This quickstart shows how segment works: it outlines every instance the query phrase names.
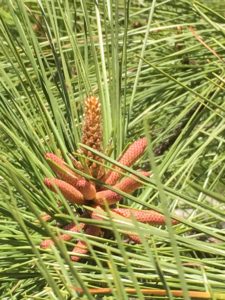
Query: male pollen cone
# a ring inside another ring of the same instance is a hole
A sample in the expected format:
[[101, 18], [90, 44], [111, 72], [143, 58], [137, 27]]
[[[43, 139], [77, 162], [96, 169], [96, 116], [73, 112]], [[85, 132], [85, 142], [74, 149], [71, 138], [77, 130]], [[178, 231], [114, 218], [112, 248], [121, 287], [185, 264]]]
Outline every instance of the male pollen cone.
[[[52, 153], [46, 153], [45, 156], [51, 168], [60, 178], [61, 179], [74, 186], [75, 186], [78, 180], [78, 175], [68, 168], [65, 164], [64, 160]], [[57, 166], [58, 164], [58, 168]]]
[[[121, 180], [121, 182], [120, 182], [114, 186], [116, 188], [126, 193], [130, 193], [129, 194], [133, 192], [141, 186], [142, 186], [142, 183], [136, 180], [139, 179], [135, 176], [131, 176]], [[103, 205], [105, 200], [109, 205], [113, 204], [122, 199], [122, 196], [119, 194], [113, 191], [109, 190], [102, 190], [104, 191], [97, 192], [96, 195], [95, 203], [100, 204], [98, 205]], [[143, 171], [139, 173], [144, 176], [148, 176], [149, 174], [149, 172]]]
[[100, 191], [96, 193], [96, 198], [94, 200], [95, 203], [101, 206], [105, 205], [104, 204], [104, 202], [107, 202], [109, 206], [117, 202], [122, 199], [122, 196], [119, 194], [113, 191], [109, 190], [103, 190], [105, 191]]
[[50, 248], [50, 247], [54, 245], [54, 244], [53, 240], [49, 239], [45, 239], [47, 240], [43, 240], [40, 245], [41, 248], [44, 249]]
[[137, 244], [140, 244], [141, 242], [141, 240], [139, 236], [134, 234], [131, 234], [127, 233], [128, 237], [134, 242]]
[[81, 179], [77, 181], [76, 188], [82, 193], [85, 200], [92, 200], [94, 199], [96, 195], [96, 191], [95, 186], [94, 184], [84, 179]]
[[[71, 223], [65, 226], [64, 225], [64, 230], [67, 230], [71, 232], [80, 232], [85, 226], [84, 222], [77, 225], [73, 223]], [[49, 248], [54, 245], [54, 241], [50, 239], [45, 239], [47, 240], [43, 240], [40, 245], [41, 248], [45, 249]], [[72, 235], [67, 233], [63, 233], [65, 234], [62, 234], [57, 237], [59, 240], [68, 241], [72, 239]]]
[[[84, 229], [85, 225], [84, 223], [74, 224], [75, 223], [71, 223], [63, 227], [64, 230], [67, 230], [71, 232], [80, 232]], [[72, 239], [72, 238], [71, 234], [67, 233], [63, 233], [65, 234], [61, 234], [59, 237], [61, 240], [68, 241]]]
[[[144, 136], [144, 138], [139, 139], [130, 145], [123, 155], [119, 158], [118, 162], [125, 166], [129, 166], [128, 167], [134, 164], [143, 154], [147, 146], [147, 140]], [[115, 167], [114, 171], [110, 171], [106, 176], [106, 178], [105, 183], [109, 185], [114, 185], [119, 179], [122, 175], [123, 174], [118, 173], [118, 171], [122, 172], [123, 171], [121, 168], [117, 167]]]
[[[87, 245], [86, 245], [85, 241], [83, 241], [79, 240], [76, 245], [73, 249], [72, 252], [78, 254], [87, 254], [89, 250], [88, 249]], [[82, 258], [78, 255], [72, 255], [71, 258], [72, 261], [76, 262], [80, 260]]]
[[83, 204], [84, 202], [84, 198], [83, 196], [76, 188], [62, 180], [61, 180], [54, 178], [45, 178], [44, 180], [44, 184], [51, 190], [54, 192], [58, 192], [57, 188], [58, 188], [65, 198], [72, 203], [79, 204]]
[[[116, 188], [122, 191], [127, 193], [131, 193], [135, 191], [137, 189], [143, 185], [140, 181], [136, 181], [138, 180], [138, 177], [131, 175], [133, 176], [127, 177], [123, 179], [118, 183], [114, 186]], [[146, 171], [142, 171], [141, 170], [140, 175], [147, 176], [145, 177], [149, 176], [150, 173]]]
[[[132, 215], [138, 221], [142, 222], [143, 223], [148, 223], [154, 225], [164, 225], [165, 223], [165, 217], [164, 215], [152, 210], [140, 210], [132, 209], [114, 208], [116, 209], [112, 209], [112, 211], [124, 217], [132, 219]], [[172, 220], [172, 224], [176, 224], [177, 222], [176, 220]]]
[[[72, 251], [75, 254], [85, 254], [89, 251], [87, 245], [85, 241], [79, 240]], [[99, 227], [91, 225], [87, 225], [85, 232], [86, 234], [94, 236], [99, 236], [101, 232], [101, 229]], [[76, 255], [72, 255], [71, 258], [71, 260], [76, 262], [80, 260], [81, 258], [81, 257]]]

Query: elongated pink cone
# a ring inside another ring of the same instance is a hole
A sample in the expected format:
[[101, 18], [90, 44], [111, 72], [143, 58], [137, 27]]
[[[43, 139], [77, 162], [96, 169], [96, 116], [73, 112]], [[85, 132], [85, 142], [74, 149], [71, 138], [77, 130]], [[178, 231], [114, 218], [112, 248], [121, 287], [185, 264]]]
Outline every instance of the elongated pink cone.
[[84, 199], [89, 200], [91, 200], [95, 198], [96, 192], [95, 187], [93, 183], [91, 183], [83, 178], [81, 178], [74, 172], [68, 168], [63, 160], [52, 153], [47, 153], [45, 156], [48, 161], [49, 164], [56, 174], [64, 181], [70, 184], [83, 194]]
[[[142, 184], [139, 180], [138, 182], [138, 177], [131, 175], [133, 176], [127, 177], [123, 179], [118, 183], [114, 186], [116, 188], [124, 192], [128, 193], [128, 194], [133, 192], [137, 189], [142, 186]], [[150, 173], [145, 171], [141, 171], [140, 174], [143, 176], [149, 176]]]
[[74, 248], [72, 252], [76, 253], [77, 255], [73, 255], [71, 256], [71, 260], [75, 262], [79, 261], [81, 258], [82, 257], [78, 255], [80, 254], [86, 254], [88, 253], [88, 249], [86, 243], [83, 241], [79, 240]]
[[[114, 187], [124, 192], [129, 193], [129, 194], [133, 192], [141, 186], [142, 186], [142, 183], [138, 181], [137, 182], [138, 178], [135, 176], [132, 176], [125, 178], [122, 180], [117, 184]], [[122, 196], [115, 192], [110, 190], [102, 190], [104, 191], [97, 192], [95, 202], [96, 204], [103, 205], [105, 200], [109, 205], [113, 204], [122, 199]], [[140, 175], [147, 176], [149, 175], [149, 172], [142, 171]]]
[[92, 200], [94, 199], [96, 195], [96, 191], [95, 186], [94, 184], [84, 179], [79, 179], [76, 184], [76, 188], [83, 194], [85, 200]]
[[79, 204], [83, 204], [84, 202], [84, 198], [83, 196], [76, 188], [69, 184], [61, 180], [54, 178], [45, 178], [44, 181], [45, 185], [52, 191], [57, 193], [58, 192], [57, 188], [60, 190], [64, 197], [72, 203]]
[[[71, 256], [71, 260], [76, 262], [80, 260], [81, 258], [82, 257], [78, 255], [80, 254], [84, 254], [88, 253], [88, 249], [87, 245], [85, 241], [79, 240], [76, 245], [72, 251], [75, 255], [73, 255]], [[98, 227], [91, 225], [87, 225], [87, 227], [85, 231], [86, 234], [94, 236], [99, 236], [101, 232], [101, 229]]]
[[65, 162], [64, 160], [53, 153], [49, 152], [45, 153], [45, 158], [50, 160], [61, 166], [64, 166]]
[[[159, 213], [152, 210], [140, 210], [132, 209], [114, 208], [116, 209], [112, 209], [112, 211], [124, 217], [132, 219], [132, 215], [137, 221], [139, 221], [143, 223], [148, 223], [154, 225], [161, 225], [165, 224], [165, 217], [164, 215]], [[172, 220], [172, 224], [176, 224], [179, 223], [175, 220]]]
[[[80, 232], [84, 229], [85, 225], [84, 223], [77, 224], [77, 225], [73, 223], [67, 225], [63, 228], [71, 232]], [[65, 234], [60, 235], [60, 237], [59, 237], [61, 240], [68, 241], [72, 239], [72, 238], [71, 234], [67, 233], [63, 233]]]
[[[165, 223], [165, 216], [159, 213], [152, 210], [140, 210], [132, 209], [114, 208], [116, 209], [112, 209], [111, 211], [129, 219], [136, 218], [136, 220], [143, 223], [147, 223], [153, 225], [164, 225]], [[139, 236], [133, 233], [127, 233], [130, 239], [136, 243], [141, 243], [141, 240]], [[179, 221], [173, 220], [172, 219], [172, 224], [177, 224], [178, 222]]]
[[[68, 230], [72, 232], [79, 232], [84, 228], [85, 224], [83, 223], [81, 223], [77, 225], [73, 223], [67, 225], [63, 228], [66, 230]], [[50, 239], [46, 239], [41, 242], [40, 247], [44, 249], [49, 248], [54, 245], [54, 241]], [[61, 234], [58, 238], [59, 240], [68, 241], [72, 239], [72, 238], [71, 234], [67, 233], [63, 233], [65, 234]]]
[[52, 153], [46, 153], [45, 156], [46, 160], [47, 158], [48, 163], [53, 171], [55, 172], [58, 177], [64, 181], [74, 186], [76, 185], [79, 176], [74, 172], [68, 168], [65, 164], [64, 160]]
[[137, 244], [140, 244], [141, 242], [141, 240], [139, 236], [134, 234], [127, 234], [127, 235], [131, 240]]
[[40, 245], [41, 248], [44, 249], [50, 248], [50, 247], [54, 245], [54, 244], [53, 240], [49, 239], [45, 239], [47, 240], [43, 240]]
[[122, 196], [115, 192], [110, 190], [105, 190], [96, 193], [96, 198], [94, 200], [95, 203], [99, 205], [103, 206], [106, 201], [109, 205], [116, 203], [122, 199]]
[[[132, 143], [134, 144], [131, 144], [122, 156], [122, 157], [117, 161], [123, 165], [128, 166], [132, 166], [143, 154], [147, 146], [147, 140], [146, 138], [142, 138]], [[121, 168], [117, 167], [116, 166], [114, 171], [110, 171], [106, 176], [106, 178], [105, 183], [109, 185], [114, 185], [119, 179], [122, 176], [118, 171], [122, 172], [123, 170]]]

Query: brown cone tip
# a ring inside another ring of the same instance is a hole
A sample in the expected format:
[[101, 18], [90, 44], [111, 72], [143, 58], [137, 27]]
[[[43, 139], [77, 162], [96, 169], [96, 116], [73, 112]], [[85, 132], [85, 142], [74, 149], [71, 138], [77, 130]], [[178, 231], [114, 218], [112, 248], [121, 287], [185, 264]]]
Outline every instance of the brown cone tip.
[[[82, 132], [82, 143], [98, 151], [102, 152], [102, 143], [103, 139], [102, 130], [102, 125], [101, 106], [99, 102], [98, 98], [94, 97], [95, 96], [91, 96], [86, 99], [86, 100], [84, 104], [84, 118]], [[100, 166], [94, 162], [88, 161], [87, 159], [87, 165], [89, 166], [91, 173], [94, 177], [99, 177], [100, 170]], [[89, 151], [85, 149], [82, 149], [82, 153], [86, 155], [88, 157], [97, 161], [102, 162], [102, 159]]]
[[[92, 97], [88, 97], [85, 102], [84, 117], [83, 129], [82, 136], [82, 143], [99, 151], [103, 150], [102, 149], [102, 138], [101, 117], [101, 107], [98, 98], [97, 98], [93, 96]], [[87, 150], [83, 150], [83, 151], [86, 155]]]

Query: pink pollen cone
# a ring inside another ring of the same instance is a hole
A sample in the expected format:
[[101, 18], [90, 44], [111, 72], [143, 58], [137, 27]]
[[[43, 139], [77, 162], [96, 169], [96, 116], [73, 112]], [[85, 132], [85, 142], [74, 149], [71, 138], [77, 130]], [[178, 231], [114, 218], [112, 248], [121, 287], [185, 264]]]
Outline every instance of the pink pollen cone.
[[54, 178], [45, 178], [44, 181], [45, 185], [51, 190], [56, 193], [58, 192], [58, 188], [64, 197], [72, 203], [79, 204], [83, 204], [84, 202], [84, 198], [83, 196], [76, 188], [62, 180], [61, 180]]
[[[143, 154], [147, 146], [147, 140], [146, 138], [143, 138], [139, 139], [130, 145], [123, 155], [119, 158], [118, 162], [125, 166], [132, 166]], [[106, 178], [105, 183], [109, 185], [114, 185], [119, 179], [122, 175], [116, 171], [123, 171], [121, 168], [117, 167], [115, 167], [115, 171], [110, 171], [106, 176]]]
[[[165, 217], [164, 215], [152, 210], [140, 210], [132, 209], [114, 208], [116, 209], [112, 209], [112, 211], [124, 217], [132, 219], [132, 215], [138, 221], [142, 222], [143, 223], [148, 223], [154, 225], [164, 225], [165, 223]], [[177, 222], [176, 220], [172, 220], [172, 224], [177, 224]]]
[[55, 172], [58, 177], [64, 181], [74, 186], [75, 186], [78, 180], [78, 175], [65, 165], [65, 164], [64, 160], [52, 153], [46, 153], [45, 156], [46, 160], [47, 158], [48, 163], [53, 171]]
[[[84, 254], [88, 253], [88, 249], [87, 245], [85, 241], [79, 240], [76, 245], [72, 251], [75, 254]], [[86, 234], [94, 236], [99, 236], [101, 232], [101, 229], [98, 227], [91, 225], [87, 225], [87, 227], [85, 231]], [[76, 262], [80, 260], [81, 258], [81, 257], [76, 255], [72, 255], [71, 258], [71, 260]]]
[[[121, 180], [121, 181], [114, 186], [116, 188], [126, 193], [130, 194], [140, 187], [143, 184], [140, 182], [136, 180], [139, 179], [135, 176], [131, 176]], [[119, 194], [113, 191], [109, 190], [102, 190], [104, 191], [97, 192], [96, 195], [95, 203], [99, 205], [103, 205], [105, 200], [109, 205], [113, 204], [122, 199], [122, 196]], [[149, 172], [142, 171], [140, 174], [144, 176], [148, 176], [149, 174]]]

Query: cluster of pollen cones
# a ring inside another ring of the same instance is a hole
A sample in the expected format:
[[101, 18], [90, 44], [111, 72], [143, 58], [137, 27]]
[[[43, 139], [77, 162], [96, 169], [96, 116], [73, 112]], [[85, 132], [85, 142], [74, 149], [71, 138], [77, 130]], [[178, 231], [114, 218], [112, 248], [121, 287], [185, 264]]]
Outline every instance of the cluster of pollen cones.
[[[109, 171], [104, 170], [102, 166], [103, 160], [98, 156], [83, 148], [78, 150], [85, 158], [85, 166], [72, 157], [73, 169], [68, 166], [64, 160], [53, 153], [46, 153], [45, 157], [49, 165], [55, 174], [57, 178], [45, 178], [44, 183], [50, 190], [56, 193], [61, 193], [71, 204], [84, 205], [89, 205], [95, 209], [88, 216], [93, 219], [103, 219], [105, 203], [109, 206], [113, 205], [122, 199], [122, 196], [113, 189], [130, 194], [143, 185], [137, 176], [129, 175], [125, 176], [122, 168], [115, 166]], [[101, 109], [99, 101], [96, 97], [88, 97], [85, 102], [84, 117], [82, 132], [82, 143], [100, 152], [103, 152], [102, 145], [102, 136]], [[130, 219], [134, 218], [143, 223], [156, 224], [160, 225], [165, 224], [165, 216], [152, 210], [141, 210], [118, 208], [111, 208], [112, 215]], [[128, 147], [118, 160], [121, 165], [129, 167], [133, 165], [144, 153], [147, 146], [147, 142], [146, 138], [140, 138]], [[85, 232], [87, 235], [98, 236], [102, 234], [101, 228], [96, 226], [81, 223], [79, 224], [70, 224], [64, 227], [66, 233], [60, 235], [57, 239], [68, 241], [72, 239], [70, 232]], [[82, 255], [88, 253], [88, 247], [85, 241], [78, 240], [72, 252], [71, 260], [78, 261]], [[94, 180], [88, 180], [76, 173], [76, 170], [85, 171], [95, 179], [99, 179], [97, 185]], [[53, 240], [48, 239], [41, 242], [41, 248], [48, 248], [54, 244]], [[140, 237], [133, 233], [128, 233], [129, 238], [136, 243], [140, 243]], [[139, 174], [147, 178], [150, 174], [149, 172], [140, 170]], [[111, 186], [113, 190], [104, 188], [99, 181], [106, 185]], [[48, 221], [48, 215], [43, 218]], [[174, 225], [177, 222], [173, 220]]]

